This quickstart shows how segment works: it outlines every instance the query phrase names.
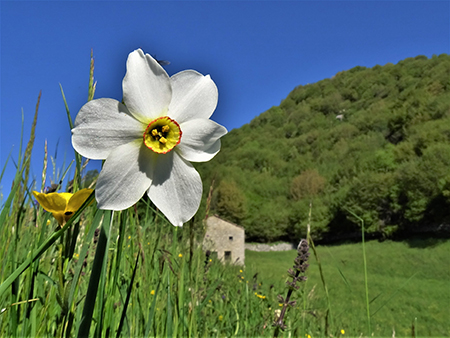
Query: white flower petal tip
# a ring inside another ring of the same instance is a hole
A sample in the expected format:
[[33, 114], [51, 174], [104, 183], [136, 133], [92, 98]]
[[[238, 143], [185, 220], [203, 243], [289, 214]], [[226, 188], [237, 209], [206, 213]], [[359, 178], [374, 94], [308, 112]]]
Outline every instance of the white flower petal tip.
[[135, 204], [146, 191], [151, 200], [173, 225], [180, 226], [192, 218], [199, 208], [202, 192], [202, 182], [200, 176], [190, 162], [201, 162], [208, 161], [215, 156], [220, 149], [220, 138], [227, 133], [226, 128], [209, 119], [217, 106], [218, 92], [216, 85], [209, 75], [205, 76], [193, 70], [184, 71], [170, 77], [154, 58], [138, 49], [128, 55], [126, 75], [123, 80], [123, 104], [116, 100], [105, 98], [90, 101], [82, 107], [75, 121], [72, 139], [73, 146], [82, 156], [93, 159], [106, 159], [96, 186], [96, 197], [99, 209], [124, 210]]
[[213, 121], [208, 119], [197, 119], [186, 122], [181, 125], [184, 134], [181, 142], [177, 150], [184, 159], [194, 162], [203, 162], [208, 161], [214, 157], [220, 149], [220, 141], [219, 139], [227, 133], [227, 129]]
[[147, 123], [156, 118], [166, 114], [172, 95], [172, 91], [169, 76], [161, 65], [148, 54], [144, 54], [142, 50], [139, 49], [129, 54], [127, 62], [127, 71], [122, 83], [123, 93], [123, 99], [131, 114], [143, 123]]
[[190, 120], [200, 118], [209, 119], [216, 108], [218, 100], [218, 91], [216, 85], [209, 75], [205, 76], [193, 70], [185, 70], [174, 75], [170, 78], [172, 87], [172, 100], [169, 107], [169, 111], [172, 117], [180, 123]]

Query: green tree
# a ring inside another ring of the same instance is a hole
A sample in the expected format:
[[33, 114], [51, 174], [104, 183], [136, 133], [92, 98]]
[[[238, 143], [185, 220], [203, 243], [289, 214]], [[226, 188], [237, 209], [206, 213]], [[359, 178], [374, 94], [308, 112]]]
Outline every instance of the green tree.
[[216, 205], [215, 209], [220, 216], [234, 223], [239, 224], [244, 219], [246, 215], [245, 196], [240, 189], [237, 184], [233, 181], [221, 181], [219, 185], [217, 190]]

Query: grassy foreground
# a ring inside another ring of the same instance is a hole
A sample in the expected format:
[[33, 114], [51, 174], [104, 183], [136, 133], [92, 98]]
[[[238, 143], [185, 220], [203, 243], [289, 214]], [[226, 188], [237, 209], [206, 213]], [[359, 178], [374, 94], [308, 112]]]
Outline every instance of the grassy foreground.
[[[395, 336], [438, 337], [450, 335], [450, 241], [417, 238], [404, 242], [387, 241], [383, 242], [371, 241], [366, 243], [366, 249], [368, 269], [370, 309], [372, 324], [372, 330], [375, 336], [392, 337], [395, 330]], [[366, 331], [365, 295], [362, 250], [362, 243], [333, 246], [318, 246], [317, 249], [322, 266], [331, 304], [331, 319], [336, 327], [340, 327], [345, 330], [345, 336], [357, 336]], [[295, 251], [275, 252], [255, 252], [246, 250], [247, 271], [258, 271], [260, 278], [266, 284], [273, 284], [279, 288], [286, 276], [285, 264], [295, 255]], [[311, 256], [305, 292], [309, 303], [308, 321], [318, 324], [325, 321], [325, 314], [327, 306], [326, 297], [320, 277], [317, 261]]]

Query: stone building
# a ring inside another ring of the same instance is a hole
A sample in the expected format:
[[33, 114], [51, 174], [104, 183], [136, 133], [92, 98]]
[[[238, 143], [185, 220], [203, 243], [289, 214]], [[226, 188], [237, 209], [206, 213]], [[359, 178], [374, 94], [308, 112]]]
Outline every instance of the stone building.
[[225, 263], [244, 265], [245, 259], [245, 230], [241, 227], [215, 216], [209, 216], [206, 222], [206, 232], [203, 244], [204, 250], [210, 250], [212, 254]]

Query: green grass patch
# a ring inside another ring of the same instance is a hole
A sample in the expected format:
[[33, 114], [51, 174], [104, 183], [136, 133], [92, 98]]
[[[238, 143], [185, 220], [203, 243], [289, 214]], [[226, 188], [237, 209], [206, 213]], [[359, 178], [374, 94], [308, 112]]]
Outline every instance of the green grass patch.
[[[449, 259], [450, 241], [417, 238], [403, 242], [387, 241], [383, 242], [371, 241], [366, 243], [372, 330], [375, 336], [391, 337], [394, 330], [396, 336], [411, 336], [413, 324], [416, 336], [450, 336], [450, 264]], [[358, 336], [366, 330], [365, 296], [362, 248], [362, 243], [352, 243], [333, 246], [317, 246], [330, 296], [332, 327], [345, 329], [346, 335]], [[266, 284], [273, 284], [278, 289], [287, 275], [286, 271], [296, 254], [296, 250], [281, 252], [257, 252], [246, 250], [247, 271], [258, 272], [261, 280]], [[307, 299], [309, 316], [312, 321], [324, 321], [326, 306], [325, 293], [320, 280], [318, 265], [311, 255], [305, 292]]]

